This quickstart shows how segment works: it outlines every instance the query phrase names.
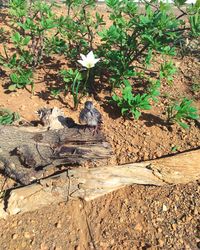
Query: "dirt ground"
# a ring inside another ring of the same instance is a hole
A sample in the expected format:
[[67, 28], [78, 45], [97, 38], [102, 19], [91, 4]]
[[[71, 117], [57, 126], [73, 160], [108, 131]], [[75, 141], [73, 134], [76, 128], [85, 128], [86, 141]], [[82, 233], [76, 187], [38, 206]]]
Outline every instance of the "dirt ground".
[[72, 200], [67, 202], [41, 209], [41, 210], [12, 217], [5, 221], [0, 219], [0, 249], [5, 250], [70, 250], [74, 249], [78, 250], [91, 249], [105, 250], [109, 249], [116, 250], [125, 249], [129, 250], [140, 249], [144, 250], [165, 249], [171, 249], [178, 250], [182, 249], [195, 250], [200, 249], [200, 183], [196, 182], [185, 185], [181, 185], [166, 187], [156, 187], [135, 185], [107, 195], [91, 202], [75, 201]]
[[[190, 184], [165, 187], [158, 187], [134, 185], [107, 195], [91, 202], [76, 201], [74, 200], [45, 208], [34, 212], [12, 217], [5, 221], [0, 219], [0, 250], [30, 250], [50, 250], [115, 249], [134, 249], [189, 249], [193, 250], [200, 249], [200, 182], [188, 183]], [[20, 90], [8, 94], [5, 88], [9, 79], [8, 75], [2, 69], [0, 81], [0, 107], [8, 108], [19, 113], [21, 117], [29, 121], [37, 120], [36, 111], [42, 107], [58, 107], [63, 110], [66, 115], [78, 122], [79, 113], [83, 106], [85, 100], [92, 100], [98, 110], [103, 114], [103, 131], [114, 149], [115, 163], [121, 164], [157, 158], [170, 154], [200, 147], [200, 123], [190, 122], [190, 130], [185, 130], [176, 125], [166, 127], [166, 106], [168, 102], [167, 96], [176, 97], [186, 96], [194, 99], [196, 108], [200, 108], [200, 92], [192, 92], [192, 85], [200, 78], [200, 63], [198, 54], [188, 54], [182, 58], [179, 54], [174, 60], [178, 70], [172, 85], [163, 84], [159, 101], [152, 110], [145, 112], [138, 121], [130, 120], [123, 120], [118, 109], [109, 105], [110, 94], [107, 88], [103, 88], [105, 83], [97, 82], [98, 94], [94, 97], [84, 97], [77, 111], [72, 110], [72, 97], [68, 94], [62, 102], [58, 99], [52, 99], [49, 95], [49, 85], [57, 85], [57, 78], [58, 70], [66, 68], [65, 59], [55, 57], [41, 69], [37, 71], [34, 77], [36, 82], [34, 97], [26, 90]], [[4, 188], [10, 187], [14, 184], [11, 180], [5, 183]], [[0, 25], [5, 26], [5, 17], [1, 16]], [[0, 180], [3, 186], [3, 176]], [[160, 63], [162, 58], [157, 58]], [[155, 63], [154, 67], [159, 66]]]

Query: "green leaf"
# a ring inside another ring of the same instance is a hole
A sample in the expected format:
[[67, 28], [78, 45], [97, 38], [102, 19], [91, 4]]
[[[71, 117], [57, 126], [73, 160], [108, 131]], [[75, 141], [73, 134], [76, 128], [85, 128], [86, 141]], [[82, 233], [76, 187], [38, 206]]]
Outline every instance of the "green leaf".
[[189, 125], [183, 122], [178, 122], [178, 123], [182, 128], [187, 129], [189, 128]]
[[9, 86], [8, 89], [10, 91], [12, 91], [16, 90], [16, 86], [17, 85], [13, 84]]
[[19, 32], [14, 33], [11, 37], [12, 41], [15, 43], [19, 43], [21, 40], [21, 34], [20, 36]]
[[127, 114], [127, 110], [128, 111], [130, 110], [127, 108], [123, 108], [122, 107], [121, 112], [123, 116], [126, 112]]
[[175, 5], [177, 6], [181, 6], [185, 4], [187, 0], [174, 0]]
[[106, 0], [105, 2], [108, 7], [113, 8], [113, 9], [119, 5], [119, 0]]
[[135, 119], [138, 120], [141, 115], [141, 112], [140, 111], [136, 109], [137, 110], [131, 110], [132, 113]]
[[27, 45], [30, 41], [31, 40], [31, 36], [26, 36], [23, 41], [23, 45]]

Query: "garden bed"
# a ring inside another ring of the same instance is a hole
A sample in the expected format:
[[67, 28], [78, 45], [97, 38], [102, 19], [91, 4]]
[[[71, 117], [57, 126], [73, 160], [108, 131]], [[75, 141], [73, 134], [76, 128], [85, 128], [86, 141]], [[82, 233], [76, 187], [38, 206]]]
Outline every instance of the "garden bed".
[[[200, 93], [198, 88], [199, 84], [198, 80], [200, 76], [199, 55], [196, 50], [188, 49], [187, 54], [182, 57], [180, 53], [173, 59], [178, 71], [174, 76], [172, 84], [162, 83], [160, 91], [160, 95], [157, 102], [150, 111], [143, 111], [139, 120], [129, 119], [124, 120], [120, 113], [120, 109], [116, 106], [110, 103], [111, 97], [109, 84], [103, 80], [97, 79], [95, 84], [96, 92], [93, 97], [86, 96], [82, 98], [77, 110], [73, 110], [73, 99], [70, 93], [60, 98], [53, 98], [50, 94], [50, 90], [52, 86], [58, 86], [62, 81], [58, 73], [62, 69], [67, 69], [69, 66], [65, 56], [54, 56], [37, 69], [34, 75], [35, 89], [35, 94], [33, 95], [26, 89], [19, 89], [11, 93], [7, 88], [10, 80], [8, 72], [1, 70], [0, 99], [0, 106], [19, 113], [21, 117], [30, 122], [38, 119], [36, 111], [42, 107], [57, 107], [63, 110], [66, 116], [71, 118], [78, 123], [79, 114], [86, 100], [90, 100], [94, 102], [96, 108], [101, 112], [103, 119], [103, 124], [102, 129], [107, 139], [111, 144], [114, 151], [114, 164], [121, 164], [130, 163], [153, 159], [175, 153], [197, 148], [200, 146], [200, 142], [199, 121], [190, 121], [190, 129], [182, 129], [178, 124], [169, 125], [166, 121], [166, 108], [171, 99], [176, 98], [187, 97], [193, 99], [197, 108], [200, 109]], [[2, 11], [1, 20], [1, 26], [8, 32], [5, 37], [8, 47], [12, 47], [9, 38], [9, 28], [7, 24], [9, 19], [7, 15], [6, 11]], [[107, 24], [109, 23], [108, 16], [108, 10], [103, 4], [96, 8], [103, 14]], [[157, 56], [156, 61], [151, 67], [155, 72], [159, 67], [159, 63], [163, 63], [163, 58]], [[3, 54], [3, 48], [1, 43], [1, 51]], [[137, 83], [141, 89], [141, 83]], [[30, 90], [30, 86], [26, 87]]]
[[[199, 224], [198, 220], [200, 193], [198, 181], [190, 184], [170, 187], [151, 187], [135, 186], [118, 191], [85, 205], [82, 201], [71, 201], [57, 205], [10, 219], [6, 223], [2, 222], [1, 246], [7, 249], [28, 249], [65, 249], [131, 249], [147, 249], [153, 247], [181, 249], [186, 248], [196, 249], [200, 238], [198, 234]], [[128, 119], [121, 116], [120, 108], [115, 104], [111, 103], [112, 97], [111, 86], [105, 73], [102, 77], [96, 76], [95, 81], [95, 94], [83, 96], [80, 101], [77, 110], [73, 109], [73, 97], [71, 93], [53, 98], [51, 90], [64, 84], [59, 72], [63, 69], [68, 69], [72, 66], [65, 55], [54, 55], [45, 58], [42, 64], [38, 66], [33, 75], [34, 85], [34, 94], [31, 93], [31, 86], [21, 89], [17, 89], [12, 92], [8, 90], [10, 83], [10, 71], [1, 66], [0, 91], [0, 107], [9, 109], [17, 113], [27, 122], [35, 122], [39, 120], [36, 111], [43, 107], [53, 108], [57, 107], [63, 111], [66, 117], [72, 118], [75, 122], [79, 124], [79, 114], [84, 105], [85, 101], [91, 100], [97, 109], [101, 112], [103, 121], [102, 131], [108, 141], [112, 146], [114, 154], [110, 162], [111, 165], [119, 165], [129, 163], [134, 163], [159, 158], [177, 153], [200, 148], [200, 120], [187, 120], [188, 129], [182, 128], [178, 123], [170, 124], [167, 120], [167, 107], [174, 100], [179, 100], [184, 97], [194, 100], [193, 105], [200, 111], [200, 79], [199, 37], [189, 40], [190, 46], [177, 49], [177, 55], [172, 58], [177, 70], [171, 83], [161, 80], [160, 94], [156, 103], [152, 102], [152, 110], [142, 110], [141, 115], [137, 121], [132, 116]], [[7, 10], [0, 9], [0, 27], [5, 28], [6, 34], [1, 38], [0, 53], [4, 53], [3, 42], [9, 49], [9, 53], [13, 53], [13, 45], [10, 39], [12, 27], [8, 26], [10, 21]], [[19, 184], [1, 174], [0, 179], [1, 191], [15, 187]], [[157, 54], [151, 64], [150, 71], [156, 73], [164, 61], [163, 56]], [[99, 4], [96, 9], [104, 16], [106, 27], [110, 25], [109, 15], [110, 11], [104, 4]], [[134, 86], [138, 92], [147, 88], [146, 81], [139, 79]], [[58, 170], [53, 166], [46, 175], [53, 174]], [[58, 15], [65, 13], [64, 8], [55, 10]], [[95, 48], [100, 43], [99, 36], [95, 41]], [[64, 165], [58, 169], [63, 171], [68, 166]], [[88, 167], [94, 166], [89, 162], [83, 166]], [[120, 95], [120, 89], [116, 88], [115, 93]], [[136, 62], [137, 67], [141, 67], [141, 62]]]

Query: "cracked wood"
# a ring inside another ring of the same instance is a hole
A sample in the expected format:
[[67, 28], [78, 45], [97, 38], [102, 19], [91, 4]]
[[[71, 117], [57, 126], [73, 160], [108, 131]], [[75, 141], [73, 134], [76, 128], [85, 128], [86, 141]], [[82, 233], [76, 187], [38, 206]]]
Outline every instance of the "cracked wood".
[[44, 168], [50, 165], [57, 166], [65, 164], [75, 164], [73, 163], [81, 164], [88, 160], [99, 161], [108, 158], [113, 154], [110, 146], [106, 141], [102, 133], [94, 134], [89, 129], [85, 129], [84, 126], [76, 126], [76, 127], [45, 131], [42, 127], [41, 132], [39, 128], [29, 127], [0, 126], [0, 133], [1, 137], [0, 146], [0, 170], [4, 172], [8, 176], [23, 184], [29, 184], [33, 179], [37, 179], [41, 177]]
[[119, 189], [128, 185], [136, 184], [151, 185], [155, 185], [160, 186], [174, 184], [186, 183], [200, 179], [200, 150], [195, 150], [193, 151], [179, 154], [172, 156], [150, 161], [117, 166], [104, 166], [96, 168], [75, 168], [54, 176], [41, 180], [38, 182], [25, 187], [15, 189], [10, 192], [6, 199], [0, 203], [0, 217], [6, 218], [6, 216], [36, 210], [48, 205], [66, 201], [71, 198], [78, 199], [80, 198], [87, 201], [97, 198], [108, 193]]

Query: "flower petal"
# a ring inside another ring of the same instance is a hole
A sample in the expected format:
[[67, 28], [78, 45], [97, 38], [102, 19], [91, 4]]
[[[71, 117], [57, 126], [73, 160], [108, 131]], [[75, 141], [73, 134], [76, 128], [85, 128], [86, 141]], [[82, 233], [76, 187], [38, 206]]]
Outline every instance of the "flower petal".
[[98, 58], [94, 59], [94, 64], [96, 64], [100, 59], [101, 58]]
[[94, 56], [93, 51], [91, 51], [86, 55], [88, 56], [86, 56], [88, 60], [93, 61], [95, 59]]
[[80, 55], [80, 56], [83, 61], [87, 59], [87, 57], [85, 55], [81, 54]]
[[86, 67], [86, 65], [85, 61], [81, 60], [78, 60], [78, 61], [82, 66]]

